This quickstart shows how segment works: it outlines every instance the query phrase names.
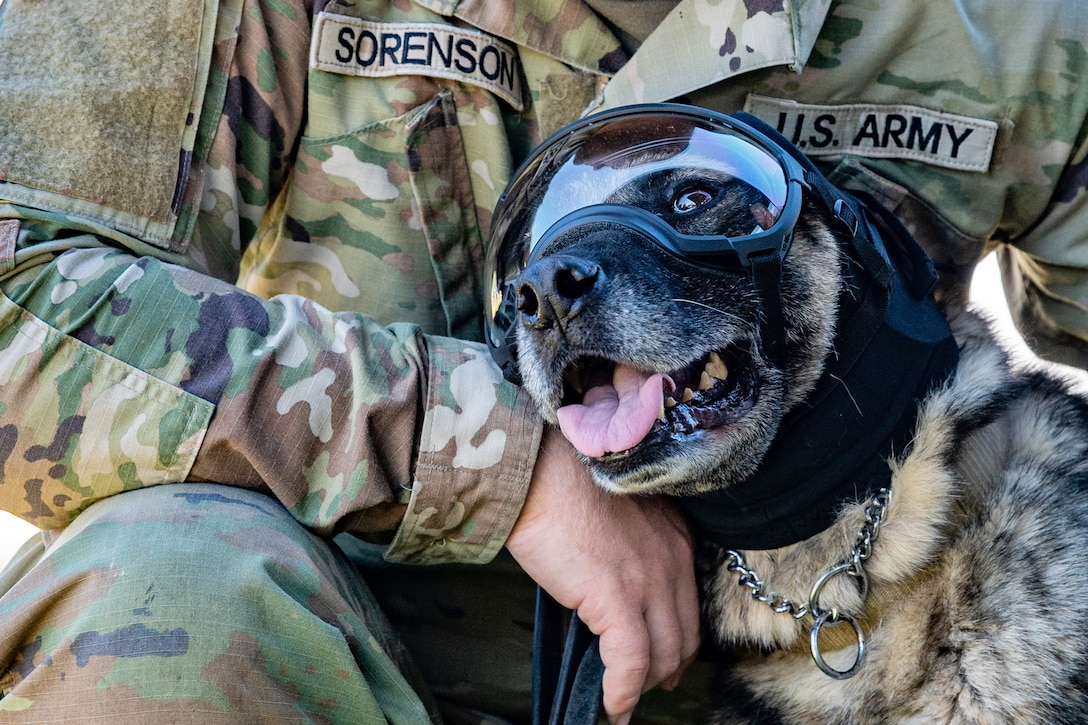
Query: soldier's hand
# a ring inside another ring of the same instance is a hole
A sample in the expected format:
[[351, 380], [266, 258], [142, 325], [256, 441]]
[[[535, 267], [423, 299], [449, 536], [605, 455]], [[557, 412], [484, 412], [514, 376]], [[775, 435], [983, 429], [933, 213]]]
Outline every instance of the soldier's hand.
[[551, 429], [547, 430], [523, 511], [508, 539], [507, 548], [531, 577], [565, 607], [576, 610], [589, 629], [600, 636], [600, 651], [604, 666], [604, 707], [612, 723], [627, 723], [641, 694], [654, 686], [674, 687], [684, 669], [695, 659], [699, 645], [699, 612], [690, 535], [681, 517], [668, 502], [657, 498], [617, 496], [606, 493], [596, 486], [561, 434]]

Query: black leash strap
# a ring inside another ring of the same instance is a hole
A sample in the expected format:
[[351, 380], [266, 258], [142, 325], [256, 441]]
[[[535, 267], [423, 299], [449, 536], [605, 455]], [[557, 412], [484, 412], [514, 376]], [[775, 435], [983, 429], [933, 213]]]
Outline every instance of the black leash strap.
[[533, 725], [596, 725], [601, 710], [603, 697], [602, 683], [604, 666], [600, 657], [598, 639], [578, 617], [576, 612], [572, 612], [563, 645], [563, 627], [567, 611], [542, 589], [538, 588], [537, 593], [533, 648]]

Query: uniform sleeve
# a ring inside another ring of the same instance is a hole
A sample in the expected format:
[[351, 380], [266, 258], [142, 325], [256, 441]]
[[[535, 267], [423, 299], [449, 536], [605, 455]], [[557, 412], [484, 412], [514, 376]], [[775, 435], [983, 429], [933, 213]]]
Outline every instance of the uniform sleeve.
[[1003, 282], [1014, 321], [1025, 338], [1038, 353], [1050, 359], [1088, 369], [1088, 140], [1082, 140], [1081, 147], [1074, 149], [1059, 178], [1045, 215], [1023, 238], [999, 250]]
[[303, 524], [324, 535], [344, 531], [392, 539], [390, 558], [417, 561], [485, 561], [499, 549], [519, 511], [539, 441], [540, 424], [516, 388], [504, 382], [481, 345], [422, 335], [411, 325], [382, 327], [361, 314], [333, 313], [304, 298], [286, 294], [267, 301], [215, 279], [152, 259], [69, 240], [78, 246], [56, 257], [41, 252], [21, 263], [2, 283], [0, 333], [0, 465], [3, 471], [0, 501], [4, 508], [43, 528], [60, 527], [93, 501], [127, 489], [188, 480], [207, 480], [271, 492]]

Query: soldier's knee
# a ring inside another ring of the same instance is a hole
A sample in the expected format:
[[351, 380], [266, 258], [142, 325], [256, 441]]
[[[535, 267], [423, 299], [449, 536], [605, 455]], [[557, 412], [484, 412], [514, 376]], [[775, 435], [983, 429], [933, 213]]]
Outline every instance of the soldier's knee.
[[122, 700], [140, 701], [143, 715], [152, 701], [165, 711], [196, 706], [223, 713], [284, 713], [313, 710], [376, 714], [381, 698], [373, 692], [376, 679], [381, 690], [397, 691], [401, 700], [409, 688], [399, 677], [397, 644], [365, 587], [339, 551], [300, 526], [276, 501], [256, 493], [212, 485], [169, 485], [117, 495], [92, 506], [49, 544], [42, 561], [0, 600], [0, 642], [13, 643], [0, 657], [11, 692], [52, 714], [84, 699], [77, 694], [114, 689], [119, 699], [111, 700], [108, 712], [122, 715]]

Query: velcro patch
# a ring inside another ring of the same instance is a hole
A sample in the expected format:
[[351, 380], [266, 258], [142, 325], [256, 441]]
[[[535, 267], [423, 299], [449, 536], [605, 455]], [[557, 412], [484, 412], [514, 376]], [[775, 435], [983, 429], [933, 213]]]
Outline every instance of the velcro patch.
[[998, 124], [989, 120], [939, 112], [917, 106], [864, 104], [826, 105], [806, 104], [754, 95], [748, 97], [745, 110], [776, 128], [809, 156], [849, 154], [873, 158], [901, 158], [964, 171], [985, 172], [989, 167], [997, 138]]
[[386, 23], [323, 12], [318, 16], [311, 46], [310, 67], [330, 72], [364, 77], [385, 77], [401, 75], [424, 75], [469, 83], [486, 89], [504, 99], [520, 112], [524, 107], [519, 56], [515, 47], [500, 39], [483, 32], [459, 28], [438, 23]]

